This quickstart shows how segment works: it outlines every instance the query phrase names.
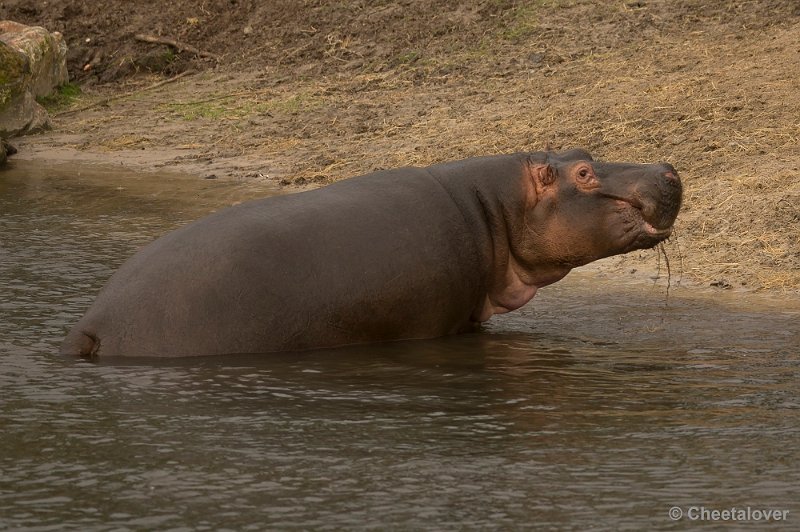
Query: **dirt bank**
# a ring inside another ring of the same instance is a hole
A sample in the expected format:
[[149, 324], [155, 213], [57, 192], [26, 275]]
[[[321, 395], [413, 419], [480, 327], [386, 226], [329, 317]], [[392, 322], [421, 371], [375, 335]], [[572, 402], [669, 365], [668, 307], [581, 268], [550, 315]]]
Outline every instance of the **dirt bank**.
[[[697, 0], [602, 2], [575, 0], [502, 1], [257, 1], [151, 2], [0, 0], [0, 17], [62, 31], [70, 47], [69, 64], [72, 79], [81, 85], [84, 94], [56, 112], [53, 132], [16, 141], [20, 157], [85, 159], [145, 168], [167, 168], [192, 172], [201, 177], [273, 179], [290, 186], [323, 183], [380, 168], [433, 162], [489, 153], [581, 146], [608, 160], [669, 161], [679, 169], [686, 185], [685, 208], [679, 220], [677, 235], [667, 247], [673, 270], [706, 285], [797, 291], [800, 287], [800, 95], [800, 5], [794, 0], [723, 1], [708, 3]], [[141, 34], [172, 39], [195, 49], [189, 51], [136, 39]], [[621, 269], [641, 268], [638, 256], [614, 262]], [[656, 253], [645, 253], [646, 262], [655, 266]], [[175, 82], [148, 87], [183, 73]]]

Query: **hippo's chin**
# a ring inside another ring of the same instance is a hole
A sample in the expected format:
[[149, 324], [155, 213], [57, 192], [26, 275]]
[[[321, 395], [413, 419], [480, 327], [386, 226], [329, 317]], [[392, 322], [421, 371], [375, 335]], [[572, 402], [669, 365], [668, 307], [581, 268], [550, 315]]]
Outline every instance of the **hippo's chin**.
[[635, 221], [634, 229], [632, 231], [633, 238], [631, 243], [624, 252], [632, 251], [638, 249], [646, 249], [651, 248], [670, 237], [673, 231], [673, 225], [662, 229], [655, 226], [650, 222], [646, 220], [641, 210], [631, 204], [631, 212]]
[[645, 221], [641, 227], [635, 240], [631, 250], [652, 248], [669, 237], [672, 232], [672, 228], [662, 229], [657, 229]]

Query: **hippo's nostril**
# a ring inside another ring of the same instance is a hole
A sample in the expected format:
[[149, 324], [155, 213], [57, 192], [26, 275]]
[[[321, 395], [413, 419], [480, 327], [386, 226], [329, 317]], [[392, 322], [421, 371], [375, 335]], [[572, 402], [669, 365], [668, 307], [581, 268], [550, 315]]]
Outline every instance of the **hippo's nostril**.
[[675, 168], [671, 164], [662, 162], [657, 166], [659, 166], [663, 176], [669, 179], [678, 179], [678, 174]]

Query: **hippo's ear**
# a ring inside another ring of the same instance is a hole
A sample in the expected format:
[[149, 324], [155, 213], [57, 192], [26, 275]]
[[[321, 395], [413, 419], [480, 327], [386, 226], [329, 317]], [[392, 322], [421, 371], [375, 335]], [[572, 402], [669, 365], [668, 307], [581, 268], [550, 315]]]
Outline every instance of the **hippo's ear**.
[[557, 174], [555, 170], [552, 165], [548, 164], [545, 164], [534, 167], [534, 173], [537, 180], [542, 186], [548, 186], [552, 184], [556, 179]]

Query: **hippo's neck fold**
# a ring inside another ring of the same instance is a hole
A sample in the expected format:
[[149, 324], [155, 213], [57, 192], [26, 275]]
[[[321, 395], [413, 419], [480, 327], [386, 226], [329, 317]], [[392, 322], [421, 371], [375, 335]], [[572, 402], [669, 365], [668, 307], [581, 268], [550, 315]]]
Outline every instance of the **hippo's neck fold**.
[[447, 191], [461, 211], [481, 253], [481, 265], [482, 295], [471, 316], [476, 321], [487, 321], [492, 315], [505, 313], [521, 307], [534, 297], [538, 289], [562, 278], [569, 272], [569, 267], [547, 264], [547, 260], [538, 260], [535, 248], [530, 241], [530, 228], [526, 227], [525, 212], [535, 206], [537, 201], [536, 192], [531, 179], [529, 161], [537, 155], [520, 153], [506, 156], [486, 158], [459, 169], [452, 164], [431, 167], [431, 173]]

